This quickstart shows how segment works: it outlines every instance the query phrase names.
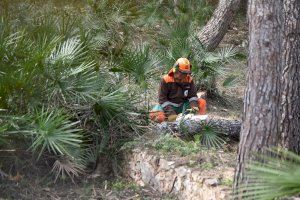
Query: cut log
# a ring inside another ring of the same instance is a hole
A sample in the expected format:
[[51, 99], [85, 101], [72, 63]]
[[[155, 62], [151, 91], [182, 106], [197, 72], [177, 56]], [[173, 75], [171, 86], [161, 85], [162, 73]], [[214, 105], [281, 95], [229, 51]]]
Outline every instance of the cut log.
[[241, 127], [241, 120], [227, 119], [219, 118], [215, 117], [209, 120], [209, 124], [216, 128], [218, 131], [227, 135], [228, 135], [229, 138], [235, 140], [239, 140], [240, 133]]
[[155, 131], [161, 134], [166, 134], [168, 133], [178, 135], [191, 135], [199, 133], [201, 133], [203, 126], [206, 124], [215, 128], [217, 132], [227, 135], [231, 140], [239, 140], [239, 138], [241, 127], [241, 120], [227, 119], [222, 118], [214, 116], [214, 117], [210, 118], [205, 122], [201, 122], [188, 119], [180, 121], [172, 122], [164, 122], [155, 126]]

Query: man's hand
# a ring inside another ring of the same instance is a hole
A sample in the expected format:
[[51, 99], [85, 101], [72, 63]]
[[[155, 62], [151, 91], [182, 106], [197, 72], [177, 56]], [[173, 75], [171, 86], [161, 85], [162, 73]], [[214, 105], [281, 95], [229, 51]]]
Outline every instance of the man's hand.
[[198, 114], [199, 112], [199, 108], [197, 107], [193, 107], [189, 109], [187, 109], [188, 112], [194, 114]]
[[169, 115], [168, 118], [169, 123], [170, 122], [174, 122], [176, 120], [177, 116], [178, 115], [176, 115], [172, 114], [174, 115]]
[[192, 107], [193, 114], [194, 113], [198, 113], [199, 112], [199, 108], [197, 107]]

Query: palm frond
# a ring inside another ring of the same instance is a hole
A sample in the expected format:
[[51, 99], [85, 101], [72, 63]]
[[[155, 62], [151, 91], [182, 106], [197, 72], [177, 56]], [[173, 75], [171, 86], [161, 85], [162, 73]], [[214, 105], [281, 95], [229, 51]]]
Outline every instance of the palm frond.
[[277, 150], [275, 149], [266, 154], [258, 156], [260, 161], [253, 161], [247, 166], [246, 177], [249, 181], [247, 185], [243, 185], [239, 186], [238, 191], [238, 197], [242, 197], [244, 199], [267, 200], [288, 197], [296, 195], [300, 193], [300, 157], [294, 153], [283, 150]]
[[215, 128], [208, 124], [204, 124], [206, 125], [203, 125], [202, 132], [201, 130], [200, 137], [201, 138], [200, 140], [201, 144], [208, 148], [220, 148], [226, 143], [224, 139], [218, 135], [220, 135], [220, 133]]
[[115, 91], [110, 93], [100, 98], [95, 105], [95, 111], [99, 117], [99, 121], [108, 125], [109, 122], [113, 119], [117, 121], [130, 122], [130, 116], [134, 115], [134, 106], [133, 106], [136, 101], [134, 98], [129, 96], [128, 93], [124, 92], [121, 90], [117, 90]]
[[49, 100], [53, 100], [57, 101], [61, 98], [64, 103], [71, 102], [78, 104], [80, 102], [92, 102], [96, 100], [99, 94], [99, 90], [101, 86], [101, 78], [99, 74], [94, 70], [95, 63], [91, 62], [92, 63], [82, 63], [78, 66], [73, 68], [68, 68], [63, 71], [59, 73], [54, 69], [48, 69], [46, 76], [51, 75], [47, 82], [47, 88], [46, 93], [50, 94], [49, 96]]
[[111, 1], [105, 0], [100, 2], [90, 3], [90, 7], [93, 12], [90, 13], [85, 25], [87, 25], [86, 29], [90, 31], [94, 41], [101, 45], [99, 47], [94, 42], [93, 48], [100, 50], [100, 53], [106, 56], [113, 54], [119, 54], [119, 52], [126, 44], [129, 36], [127, 31], [128, 27], [132, 27], [132, 23], [130, 24], [127, 22], [133, 18], [132, 13], [134, 13], [136, 9], [135, 6], [131, 6], [132, 2], [128, 1], [127, 2], [121, 1]]
[[159, 9], [161, 5], [161, 2], [157, 1], [152, 1], [154, 2], [150, 2], [146, 4], [145, 5], [141, 10], [141, 15], [138, 21], [139, 24], [148, 26], [149, 27], [150, 27], [155, 24], [159, 24], [157, 23], [161, 20], [161, 16], [159, 12]]
[[224, 47], [222, 48], [217, 52], [218, 56], [221, 60], [221, 61], [226, 62], [227, 60], [227, 62], [235, 56], [236, 56], [237, 52], [238, 52], [237, 48], [233, 46], [228, 46], [230, 47]]
[[60, 176], [63, 180], [64, 179], [68, 176], [74, 183], [74, 177], [77, 177], [84, 172], [84, 166], [81, 165], [67, 157], [62, 157], [62, 158], [55, 161], [52, 168], [51, 172], [55, 174], [55, 181], [54, 181], [55, 183]]
[[190, 11], [193, 15], [193, 17], [197, 23], [198, 26], [204, 25], [211, 17], [214, 11], [214, 6], [210, 5], [209, 2], [201, 0], [196, 0], [198, 1], [193, 1], [192, 7], [191, 8], [195, 11]]
[[147, 85], [148, 79], [150, 79], [154, 74], [158, 73], [158, 65], [160, 62], [158, 58], [154, 55], [152, 53], [150, 50], [150, 46], [145, 44], [135, 46], [135, 48], [125, 51], [123, 55], [119, 58], [119, 60], [111, 70], [117, 72], [115, 71], [123, 72], [132, 76], [133, 77], [135, 82], [140, 85], [144, 89], [146, 89], [148, 84]]
[[47, 150], [58, 155], [63, 155], [74, 156], [72, 150], [74, 148], [81, 148], [82, 138], [81, 132], [83, 131], [75, 126], [80, 122], [74, 122], [70, 121], [69, 117], [60, 110], [53, 111], [44, 108], [40, 110], [36, 110], [33, 116], [28, 118], [31, 123], [27, 128], [27, 130], [21, 131], [32, 136], [32, 144], [29, 149], [39, 153], [38, 158], [40, 157], [45, 150]]
[[188, 40], [177, 39], [173, 39], [170, 43], [170, 47], [167, 51], [167, 55], [165, 57], [165, 62], [168, 66], [169, 69], [171, 65], [172, 67], [173, 65], [178, 58], [182, 57], [186, 57], [186, 58], [190, 57], [191, 53], [191, 51]]
[[84, 49], [81, 44], [79, 39], [75, 37], [76, 38], [71, 38], [60, 44], [52, 53], [48, 59], [48, 62], [52, 64], [53, 65], [58, 65], [56, 64], [61, 63], [64, 65], [70, 65], [77, 61], [80, 61], [83, 55], [85, 54]]
[[96, 50], [101, 50], [105, 49], [105, 47], [109, 45], [109, 41], [113, 40], [112, 39], [112, 36], [109, 34], [105, 32], [100, 31], [92, 38], [91, 42], [91, 46]]

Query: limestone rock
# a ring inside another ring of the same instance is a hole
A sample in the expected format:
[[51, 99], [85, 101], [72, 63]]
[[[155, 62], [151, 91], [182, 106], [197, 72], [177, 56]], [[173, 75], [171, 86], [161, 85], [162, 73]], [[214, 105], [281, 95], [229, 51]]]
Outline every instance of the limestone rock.
[[[217, 200], [228, 199], [229, 187], [220, 185], [220, 178], [231, 178], [234, 169], [229, 167], [221, 167], [214, 169], [213, 173], [208, 173], [207, 171], [197, 168], [193, 168], [186, 166], [186, 162], [170, 160], [160, 155], [152, 155], [148, 150], [138, 149], [131, 152], [127, 157], [129, 167], [126, 167], [129, 177], [133, 179], [138, 184], [142, 186], [149, 185], [156, 189], [158, 192], [167, 194], [171, 193], [177, 195], [179, 199], [186, 200]], [[225, 176], [220, 177], [220, 173]]]

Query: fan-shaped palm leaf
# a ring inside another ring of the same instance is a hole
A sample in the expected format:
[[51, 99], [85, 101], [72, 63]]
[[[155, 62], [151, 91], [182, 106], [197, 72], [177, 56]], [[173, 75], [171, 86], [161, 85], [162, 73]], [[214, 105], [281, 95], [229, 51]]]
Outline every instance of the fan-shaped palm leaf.
[[77, 177], [84, 172], [84, 166], [72, 160], [68, 157], [63, 157], [55, 161], [52, 169], [51, 172], [55, 174], [55, 183], [59, 177], [64, 178], [67, 176], [70, 177], [73, 182], [74, 182], [74, 177]]
[[83, 47], [78, 38], [71, 38], [67, 40], [59, 45], [52, 53], [48, 59], [48, 62], [52, 64], [52, 65], [56, 65], [60, 63], [61, 63], [65, 66], [68, 66], [74, 63], [78, 63], [78, 60], [80, 63], [82, 56], [87, 52], [85, 52]]
[[247, 167], [246, 177], [249, 181], [247, 185], [241, 185], [238, 189], [240, 192], [238, 196], [244, 199], [267, 200], [275, 199], [283, 197], [287, 197], [299, 194], [300, 192], [300, 156], [293, 153], [283, 150], [278, 151], [276, 150], [271, 150], [271, 154], [259, 156], [259, 160], [262, 162], [252, 161]]
[[171, 65], [172, 67], [173, 65], [178, 58], [183, 57], [189, 58], [191, 54], [191, 51], [188, 40], [180, 39], [173, 39], [170, 43], [170, 48], [166, 51], [167, 53], [164, 57], [164, 63], [166, 64], [167, 68], [166, 70], [169, 70]]
[[162, 19], [160, 13], [159, 14], [159, 9], [161, 6], [161, 2], [159, 1], [153, 1], [144, 5], [140, 12], [141, 12], [141, 15], [139, 19], [138, 20], [138, 24], [145, 25], [150, 27], [156, 24]]
[[51, 95], [49, 95], [49, 99], [56, 100], [62, 99], [64, 103], [68, 102], [79, 103], [80, 101], [84, 102], [95, 101], [95, 100], [99, 94], [100, 89], [102, 84], [100, 75], [94, 69], [95, 64], [92, 62], [90, 63], [83, 63], [76, 67], [72, 68], [68, 68], [58, 74], [55, 69], [48, 69], [46, 76], [48, 76], [50, 70], [51, 75], [47, 82], [47, 88], [46, 92]]
[[[0, 93], [1, 97], [0, 102], [1, 106], [8, 108], [9, 107], [13, 108], [18, 106], [14, 105], [20, 104], [26, 105], [28, 100], [34, 95], [33, 88], [34, 90], [34, 85], [37, 81], [39, 69], [41, 65], [41, 61], [43, 60], [42, 56], [46, 54], [46, 50], [42, 51], [43, 50], [39, 49], [39, 53], [37, 53], [38, 50], [32, 41], [26, 37], [24, 31], [6, 35], [0, 35], [0, 56], [4, 56], [0, 60], [0, 70], [4, 75], [0, 80]], [[13, 98], [14, 104], [13, 107], [10, 103]], [[22, 105], [19, 109], [23, 109]], [[19, 98], [15, 98], [18, 96], [19, 94]], [[23, 96], [20, 98], [21, 94]]]
[[134, 108], [133, 104], [137, 102], [137, 99], [134, 98], [136, 97], [130, 97], [128, 93], [123, 91], [119, 89], [104, 96], [99, 99], [95, 105], [95, 110], [98, 115], [100, 123], [104, 123], [107, 125], [112, 120], [120, 121], [130, 123], [127, 125], [134, 124], [134, 119], [131, 120], [130, 118], [135, 115]]
[[220, 134], [220, 132], [218, 131], [213, 127], [209, 125], [203, 125], [202, 132], [201, 130], [200, 137], [201, 138], [200, 140], [201, 144], [208, 148], [220, 148], [225, 144], [225, 140], [221, 137], [219, 136]]
[[115, 67], [110, 70], [117, 72], [123, 72], [132, 76], [137, 84], [139, 84], [144, 89], [146, 89], [148, 80], [150, 78], [156, 73], [158, 72], [158, 65], [160, 62], [157, 57], [154, 56], [156, 55], [151, 54], [149, 45], [141, 45], [123, 52], [125, 53], [118, 59], [120, 60], [116, 63], [116, 67]]
[[72, 150], [74, 148], [80, 148], [82, 141], [81, 129], [76, 128], [76, 124], [80, 122], [74, 122], [70, 121], [69, 117], [60, 110], [52, 111], [48, 109], [46, 111], [44, 108], [41, 110], [36, 110], [34, 115], [28, 119], [32, 121], [29, 127], [23, 132], [31, 135], [33, 139], [32, 145], [29, 147], [35, 152], [39, 152], [39, 158], [46, 149], [50, 152], [54, 153], [58, 155], [65, 155], [74, 156]]

